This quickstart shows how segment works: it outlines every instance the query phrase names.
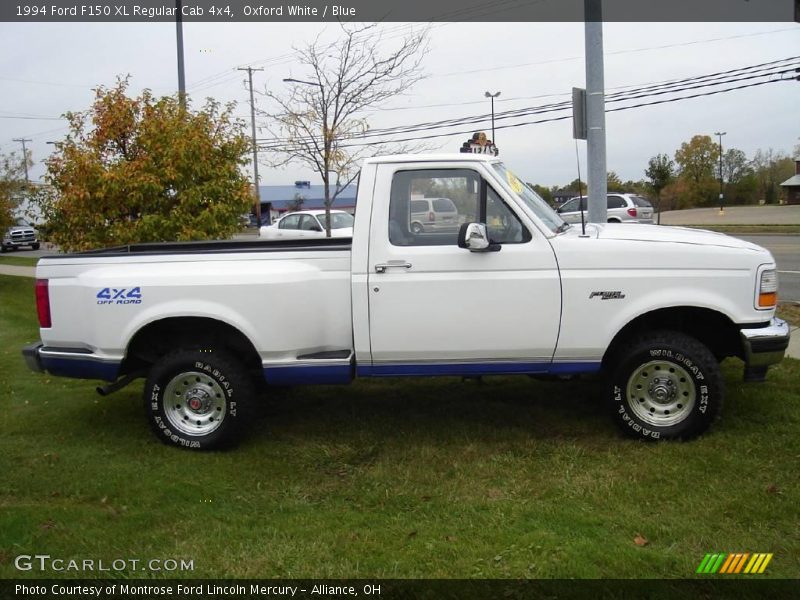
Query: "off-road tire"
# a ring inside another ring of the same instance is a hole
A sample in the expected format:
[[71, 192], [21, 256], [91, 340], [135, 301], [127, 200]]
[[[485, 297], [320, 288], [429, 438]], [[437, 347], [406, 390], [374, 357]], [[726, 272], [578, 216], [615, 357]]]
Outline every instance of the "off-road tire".
[[614, 419], [624, 433], [632, 437], [649, 441], [693, 438], [705, 432], [720, 414], [724, 396], [724, 386], [718, 362], [708, 348], [696, 339], [683, 333], [672, 331], [660, 331], [643, 335], [630, 341], [610, 359], [608, 384], [606, 393]]
[[144, 403], [149, 422], [157, 436], [164, 443], [190, 449], [205, 450], [228, 446], [236, 441], [254, 395], [252, 381], [238, 361], [225, 353], [212, 350], [182, 349], [165, 355], [154, 364], [148, 375], [144, 391]]

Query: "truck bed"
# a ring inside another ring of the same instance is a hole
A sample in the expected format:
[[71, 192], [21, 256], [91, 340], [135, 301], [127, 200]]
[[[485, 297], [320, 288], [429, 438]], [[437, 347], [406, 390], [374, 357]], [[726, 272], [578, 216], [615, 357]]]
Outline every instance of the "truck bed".
[[351, 250], [352, 240], [348, 238], [332, 238], [330, 239], [293, 240], [225, 240], [145, 243], [124, 245], [72, 253], [46, 258], [91, 257], [101, 256], [108, 257], [118, 257], [136, 255], [153, 255], [241, 253], [291, 251], [334, 251]]

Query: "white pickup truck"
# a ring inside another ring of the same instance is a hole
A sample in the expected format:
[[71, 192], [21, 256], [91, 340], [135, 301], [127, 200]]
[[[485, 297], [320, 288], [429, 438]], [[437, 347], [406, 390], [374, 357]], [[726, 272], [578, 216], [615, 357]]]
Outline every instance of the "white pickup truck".
[[[109, 381], [102, 394], [118, 389], [137, 377], [146, 377], [144, 396], [148, 418], [162, 442], [202, 450], [232, 441], [262, 385], [341, 384], [360, 377], [602, 374], [606, 382], [601, 400], [625, 433], [646, 440], [691, 438], [705, 431], [720, 411], [724, 391], [718, 361], [733, 355], [745, 361], [745, 380], [763, 380], [768, 366], [781, 361], [789, 339], [788, 324], [774, 317], [777, 295], [776, 265], [770, 253], [759, 246], [719, 233], [650, 225], [597, 224], [569, 226], [495, 157], [461, 154], [428, 156], [390, 156], [366, 160], [361, 171], [353, 238], [286, 242], [266, 240], [141, 244], [41, 259], [37, 268], [36, 293], [41, 341], [22, 350], [31, 369], [49, 374]], [[439, 232], [412, 228], [411, 199], [449, 198], [458, 210], [458, 227]]]

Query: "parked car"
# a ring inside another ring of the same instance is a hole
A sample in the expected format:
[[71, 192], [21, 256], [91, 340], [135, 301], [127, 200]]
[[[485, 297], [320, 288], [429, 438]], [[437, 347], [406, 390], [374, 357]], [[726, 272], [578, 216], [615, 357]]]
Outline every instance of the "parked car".
[[15, 226], [9, 227], [5, 232], [0, 247], [0, 251], [5, 252], [12, 250], [16, 250], [22, 247], [26, 246], [34, 250], [38, 250], [40, 245], [35, 228], [20, 218]]
[[[272, 225], [260, 227], [259, 237], [267, 239], [277, 239], [288, 240], [301, 239], [326, 238], [324, 223], [325, 217], [325, 210], [307, 210], [289, 213], [280, 218]], [[353, 216], [345, 211], [337, 210], [331, 210], [331, 238], [352, 238], [354, 220]]]
[[416, 235], [423, 233], [437, 233], [456, 232], [459, 226], [458, 217], [458, 211], [454, 203], [448, 198], [428, 198], [416, 199], [412, 198], [410, 204], [410, 232]]
[[[637, 195], [624, 193], [607, 194], [607, 222], [612, 223], [636, 223], [653, 224], [653, 207], [647, 199]], [[579, 201], [583, 206], [584, 211], [586, 211], [586, 196], [573, 198], [558, 207], [557, 211], [564, 220], [569, 223], [580, 223], [581, 219]]]

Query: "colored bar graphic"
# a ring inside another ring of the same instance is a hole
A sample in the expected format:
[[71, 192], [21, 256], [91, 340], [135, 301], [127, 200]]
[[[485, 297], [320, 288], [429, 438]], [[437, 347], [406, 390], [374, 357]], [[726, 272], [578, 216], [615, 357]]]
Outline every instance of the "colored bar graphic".
[[741, 559], [736, 566], [735, 571], [731, 571], [736, 573], [740, 573], [747, 559], [750, 555], [749, 553], [744, 553], [741, 558]]
[[724, 563], [719, 571], [721, 573], [727, 573], [732, 564], [737, 558], [738, 554], [729, 554], [727, 559]]
[[747, 574], [751, 573], [752, 570], [759, 560], [759, 557], [763, 555], [757, 553], [755, 554], [753, 554], [749, 562], [745, 568], [744, 573]]
[[759, 574], [764, 573], [767, 565], [773, 557], [773, 553], [752, 553], [743, 552], [730, 554], [722, 553], [706, 553], [695, 573], [702, 574]]
[[711, 573], [716, 573], [726, 556], [724, 553], [722, 554], [717, 555], [718, 557], [715, 562], [711, 565], [711, 569], [708, 571]]
[[710, 561], [712, 555], [710, 554], [706, 554], [705, 556], [698, 567], [696, 571], [696, 573], [704, 573], [707, 565]]
[[764, 572], [768, 563], [769, 563], [773, 556], [773, 554], [772, 553], [768, 553], [765, 558], [758, 571], [759, 574]]

